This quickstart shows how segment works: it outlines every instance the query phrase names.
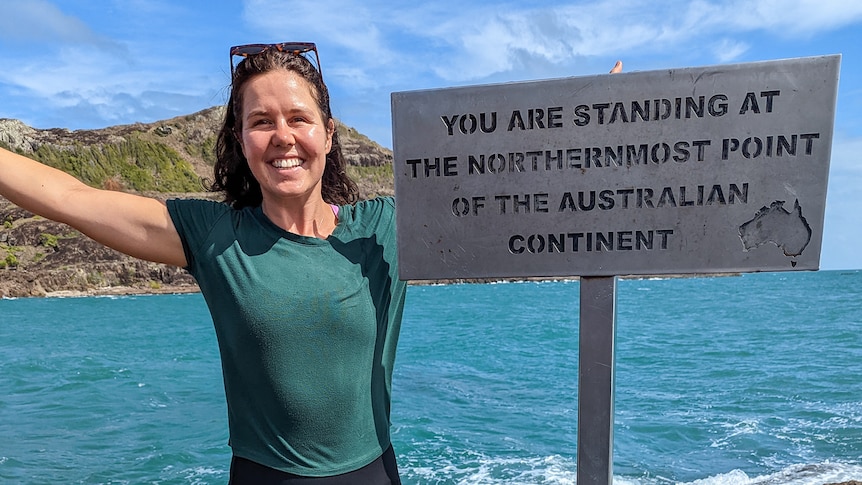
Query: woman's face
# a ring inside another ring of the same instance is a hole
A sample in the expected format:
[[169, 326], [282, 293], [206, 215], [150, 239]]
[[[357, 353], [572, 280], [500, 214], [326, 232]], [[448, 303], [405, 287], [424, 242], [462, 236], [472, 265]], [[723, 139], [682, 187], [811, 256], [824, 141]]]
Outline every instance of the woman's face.
[[242, 150], [247, 160], [252, 173], [260, 185], [264, 204], [275, 203], [303, 203], [314, 197], [321, 198], [321, 181], [326, 161], [326, 155], [330, 151], [334, 126], [334, 121], [325, 122], [314, 98], [311, 85], [296, 73], [285, 70], [275, 70], [253, 77], [242, 88], [242, 112], [238, 114], [242, 124], [241, 139]]

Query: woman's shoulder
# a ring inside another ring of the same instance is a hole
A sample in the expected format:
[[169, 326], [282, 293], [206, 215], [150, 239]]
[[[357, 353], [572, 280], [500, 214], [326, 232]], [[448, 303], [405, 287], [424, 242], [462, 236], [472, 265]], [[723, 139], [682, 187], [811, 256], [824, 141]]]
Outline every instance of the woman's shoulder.
[[378, 196], [371, 198], [362, 200], [357, 202], [356, 205], [361, 205], [378, 206], [376, 205], [394, 207], [394, 196]]
[[394, 202], [394, 198], [390, 196], [379, 196], [377, 197], [356, 202], [354, 205], [350, 206], [352, 211], [357, 218], [374, 217], [379, 217], [394, 214], [395, 205]]
[[173, 199], [168, 199], [166, 203], [169, 209], [173, 211], [187, 213], [204, 213], [216, 215], [224, 214], [234, 210], [231, 206], [225, 203], [210, 199], [198, 198], [177, 198]]
[[390, 196], [382, 196], [357, 202], [351, 205], [342, 206], [339, 215], [340, 225], [354, 234], [379, 233], [394, 232], [395, 220], [395, 208], [394, 199]]
[[167, 204], [175, 204], [187, 206], [222, 208], [230, 210], [231, 206], [229, 204], [209, 198], [197, 197], [192, 197], [188, 198], [177, 198], [167, 199]]
[[239, 211], [225, 203], [210, 199], [194, 198], [185, 198], [183, 199], [168, 199], [166, 202], [169, 213], [174, 223], [178, 230], [197, 228], [200, 230], [206, 230], [221, 221], [229, 221], [235, 218], [231, 216]]

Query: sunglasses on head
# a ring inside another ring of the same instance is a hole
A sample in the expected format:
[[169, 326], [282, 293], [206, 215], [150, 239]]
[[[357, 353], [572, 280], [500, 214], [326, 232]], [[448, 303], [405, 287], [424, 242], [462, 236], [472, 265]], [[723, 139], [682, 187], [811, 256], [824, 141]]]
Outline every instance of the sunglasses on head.
[[234, 57], [241, 57], [245, 58], [263, 53], [272, 49], [282, 52], [298, 55], [302, 55], [311, 52], [315, 53], [313, 63], [322, 77], [322, 72], [320, 66], [318, 51], [314, 43], [306, 42], [281, 42], [283, 43], [265, 44], [249, 44], [230, 47], [231, 71], [232, 78], [236, 67], [234, 61]]

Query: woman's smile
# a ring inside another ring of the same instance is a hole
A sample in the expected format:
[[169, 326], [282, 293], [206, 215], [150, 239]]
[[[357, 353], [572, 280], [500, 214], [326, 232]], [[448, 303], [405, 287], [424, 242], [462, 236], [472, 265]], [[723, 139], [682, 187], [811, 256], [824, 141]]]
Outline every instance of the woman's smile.
[[277, 159], [272, 161], [271, 164], [274, 167], [278, 169], [288, 169], [298, 167], [303, 163], [303, 160], [295, 158], [291, 158], [289, 159]]

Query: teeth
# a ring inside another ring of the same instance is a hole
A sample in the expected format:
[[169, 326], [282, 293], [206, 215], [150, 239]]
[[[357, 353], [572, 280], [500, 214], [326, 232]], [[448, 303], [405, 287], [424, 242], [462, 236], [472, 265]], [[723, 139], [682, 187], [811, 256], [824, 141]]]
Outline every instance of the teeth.
[[291, 160], [283, 159], [273, 160], [272, 165], [276, 168], [290, 168], [295, 167], [301, 165], [302, 161], [297, 159], [289, 159]]

